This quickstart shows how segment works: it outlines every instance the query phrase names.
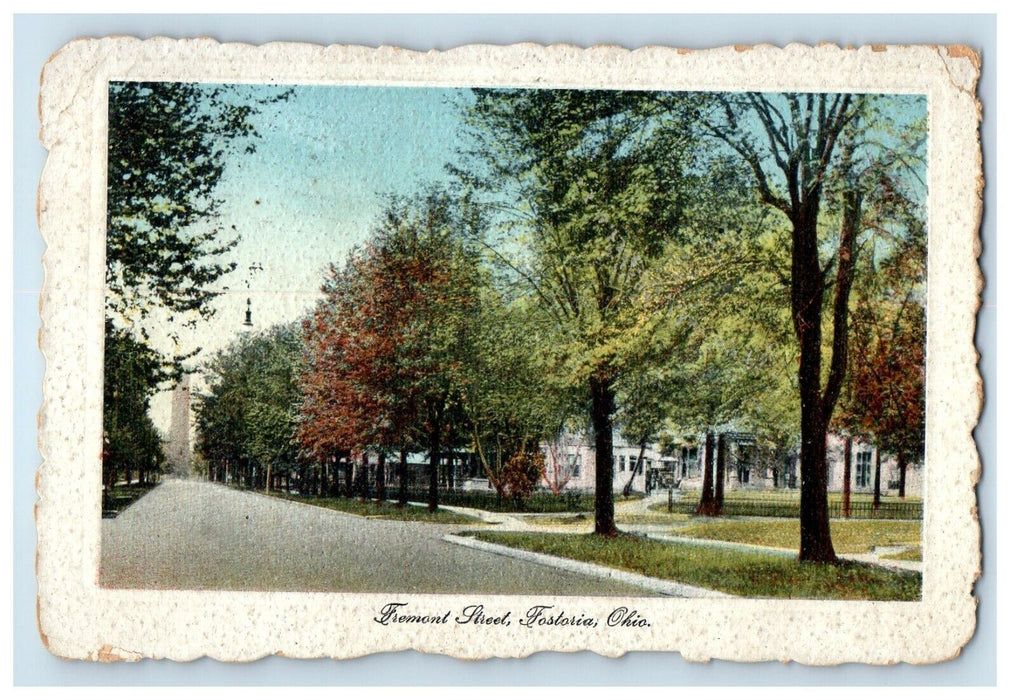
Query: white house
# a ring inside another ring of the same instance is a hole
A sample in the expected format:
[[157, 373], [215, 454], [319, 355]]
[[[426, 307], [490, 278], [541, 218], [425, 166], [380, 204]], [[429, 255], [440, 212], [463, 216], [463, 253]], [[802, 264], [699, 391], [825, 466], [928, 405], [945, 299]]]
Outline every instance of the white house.
[[[705, 454], [705, 435], [700, 435], [698, 443], [675, 447], [670, 454], [663, 454], [656, 443], [645, 447], [643, 463], [639, 465], [640, 446], [628, 444], [616, 433], [613, 446], [614, 490], [620, 493], [631, 480], [633, 490], [645, 493], [649, 476], [651, 488], [661, 488], [680, 483], [685, 490], [701, 488]], [[762, 460], [755, 448], [755, 439], [750, 433], [726, 431], [726, 489], [796, 489], [800, 487], [799, 456], [794, 453]], [[548, 480], [557, 479], [564, 489], [586, 491], [595, 490], [595, 450], [587, 439], [573, 436], [543, 447]], [[872, 494], [875, 486], [875, 447], [855, 438], [852, 443], [851, 486], [853, 492]], [[842, 492], [844, 471], [844, 438], [831, 434], [828, 438], [828, 491], [834, 493]], [[883, 453], [879, 455], [881, 494], [897, 494], [899, 479], [896, 455]], [[907, 463], [905, 484], [906, 496], [918, 496], [923, 493], [924, 471], [921, 463]]]

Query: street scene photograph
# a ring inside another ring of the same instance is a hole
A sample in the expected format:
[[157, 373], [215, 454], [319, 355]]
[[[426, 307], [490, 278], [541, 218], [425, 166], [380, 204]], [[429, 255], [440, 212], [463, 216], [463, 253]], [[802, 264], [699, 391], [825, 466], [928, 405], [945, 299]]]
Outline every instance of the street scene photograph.
[[108, 83], [100, 587], [111, 589], [922, 601], [928, 289], [928, 99], [923, 94], [726, 92], [115, 81]]

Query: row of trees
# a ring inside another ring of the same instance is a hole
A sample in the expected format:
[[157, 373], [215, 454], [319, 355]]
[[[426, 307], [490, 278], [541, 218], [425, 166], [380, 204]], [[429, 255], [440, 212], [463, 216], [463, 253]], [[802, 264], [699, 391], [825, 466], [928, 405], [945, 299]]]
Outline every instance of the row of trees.
[[104, 369], [103, 480], [108, 488], [137, 470], [143, 481], [146, 474], [161, 472], [165, 459], [161, 439], [148, 414], [152, 396], [179, 378], [186, 361], [201, 349], [182, 349], [178, 330], [196, 325], [213, 313], [210, 302], [219, 292], [216, 282], [236, 266], [222, 257], [237, 244], [238, 235], [218, 219], [222, 202], [214, 193], [232, 155], [253, 152], [258, 135], [250, 118], [266, 104], [288, 97], [282, 89], [268, 99], [248, 101], [243, 88], [180, 83], [110, 82], [108, 96], [105, 365]]
[[[269, 473], [299, 472], [299, 488], [309, 492], [367, 496], [368, 452], [375, 458], [376, 494], [385, 494], [384, 463], [397, 458], [400, 503], [407, 498], [407, 456], [412, 452], [427, 452], [429, 507], [436, 509], [442, 458], [467, 449], [475, 455], [499, 496], [524, 497], [546, 473], [539, 444], [554, 432], [564, 430], [567, 397], [539, 386], [547, 372], [539, 366], [540, 319], [521, 304], [505, 303], [476, 247], [482, 223], [476, 208], [435, 191], [413, 201], [392, 201], [368, 244], [351, 255], [343, 266], [330, 267], [319, 304], [300, 324], [242, 336], [205, 366], [210, 387], [197, 403], [199, 447], [210, 478], [266, 487], [272, 483]], [[560, 488], [567, 479], [547, 483]]]

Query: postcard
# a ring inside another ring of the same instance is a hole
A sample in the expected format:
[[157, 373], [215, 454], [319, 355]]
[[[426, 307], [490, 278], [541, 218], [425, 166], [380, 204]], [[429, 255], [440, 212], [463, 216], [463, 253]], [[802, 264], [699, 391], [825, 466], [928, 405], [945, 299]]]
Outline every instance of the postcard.
[[664, 47], [468, 46], [442, 51], [118, 37], [74, 41], [52, 57], [41, 76], [40, 136], [48, 156], [38, 194], [38, 219], [46, 244], [40, 344], [46, 359], [37, 484], [39, 630], [56, 656], [99, 661], [350, 657], [406, 649], [472, 659], [584, 650], [615, 657], [636, 650], [676, 651], [689, 660], [928, 663], [955, 658], [974, 633], [981, 543], [975, 489], [981, 466], [972, 434], [983, 404], [974, 333], [980, 290], [981, 157], [978, 54], [960, 46], [736, 46], [697, 51]]

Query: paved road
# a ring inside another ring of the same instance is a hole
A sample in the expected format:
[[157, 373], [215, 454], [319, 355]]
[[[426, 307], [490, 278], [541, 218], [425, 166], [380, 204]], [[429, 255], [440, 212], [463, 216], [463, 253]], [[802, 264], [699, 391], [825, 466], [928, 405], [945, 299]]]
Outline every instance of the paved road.
[[158, 487], [114, 519], [103, 520], [101, 586], [117, 588], [206, 589], [571, 595], [649, 595], [646, 590], [458, 546], [441, 540], [442, 535], [466, 529], [461, 525], [438, 525], [362, 518], [202, 482], [170, 480]]

